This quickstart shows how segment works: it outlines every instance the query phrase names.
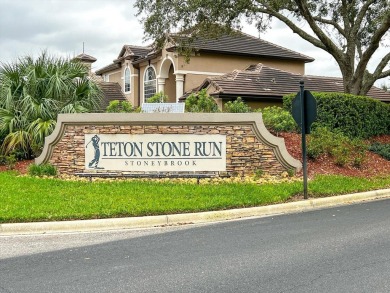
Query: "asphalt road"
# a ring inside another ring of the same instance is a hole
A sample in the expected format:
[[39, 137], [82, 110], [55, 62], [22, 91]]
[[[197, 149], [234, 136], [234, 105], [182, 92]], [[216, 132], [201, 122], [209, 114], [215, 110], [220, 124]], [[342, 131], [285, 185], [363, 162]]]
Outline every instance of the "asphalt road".
[[202, 226], [99, 233], [32, 236], [14, 236], [0, 237], [0, 292], [192, 292], [380, 292], [390, 292], [390, 199], [368, 203], [297, 214], [228, 222]]

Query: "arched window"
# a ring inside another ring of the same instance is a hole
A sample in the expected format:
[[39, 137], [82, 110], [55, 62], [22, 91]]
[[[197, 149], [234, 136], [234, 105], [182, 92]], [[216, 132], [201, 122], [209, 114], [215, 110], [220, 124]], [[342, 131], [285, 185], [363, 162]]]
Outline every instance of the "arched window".
[[148, 67], [145, 72], [144, 79], [144, 101], [146, 102], [148, 98], [149, 98], [156, 94], [156, 75], [155, 71], [153, 67]]
[[125, 70], [125, 76], [124, 80], [125, 86], [125, 92], [130, 92], [131, 88], [130, 75], [130, 69], [127, 67]]

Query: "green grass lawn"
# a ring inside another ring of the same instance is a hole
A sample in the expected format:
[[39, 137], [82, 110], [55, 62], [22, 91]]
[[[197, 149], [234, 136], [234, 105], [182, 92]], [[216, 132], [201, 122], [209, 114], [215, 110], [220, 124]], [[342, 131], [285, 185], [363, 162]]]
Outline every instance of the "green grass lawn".
[[[57, 220], [86, 219], [131, 216], [157, 215], [162, 214], [204, 211], [257, 206], [286, 201], [291, 197], [302, 193], [302, 182], [256, 184], [244, 183], [206, 184], [174, 183], [136, 180], [128, 181], [101, 181], [97, 182], [79, 181], [67, 181], [59, 179], [49, 179], [25, 176], [21, 177], [12, 172], [1, 172], [0, 177], [0, 223], [13, 222], [44, 221]], [[309, 197], [316, 197], [357, 192], [375, 189], [390, 188], [390, 177], [370, 179], [362, 178], [352, 178], [337, 176], [318, 176], [315, 180], [309, 181]]]

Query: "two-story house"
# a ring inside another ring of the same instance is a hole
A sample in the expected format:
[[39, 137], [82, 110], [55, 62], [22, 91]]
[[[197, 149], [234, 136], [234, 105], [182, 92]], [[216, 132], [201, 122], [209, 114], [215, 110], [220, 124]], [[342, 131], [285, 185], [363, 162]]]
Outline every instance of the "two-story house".
[[96, 71], [96, 74], [101, 76], [105, 82], [117, 82], [128, 100], [135, 106], [139, 106], [156, 93], [163, 92], [168, 96], [170, 102], [178, 102], [184, 93], [198, 87], [206, 78], [221, 76], [230, 71], [247, 67], [253, 64], [261, 63], [267, 66], [297, 74], [303, 75], [305, 71], [305, 63], [314, 61], [314, 59], [304, 55], [249, 35], [240, 32], [236, 34], [223, 36], [214, 40], [195, 40], [192, 45], [193, 51], [189, 59], [184, 55], [179, 53], [178, 45], [175, 41], [175, 35], [169, 35], [163, 49], [156, 49], [151, 46], [139, 47], [141, 46], [124, 45], [117, 58], [109, 65]]

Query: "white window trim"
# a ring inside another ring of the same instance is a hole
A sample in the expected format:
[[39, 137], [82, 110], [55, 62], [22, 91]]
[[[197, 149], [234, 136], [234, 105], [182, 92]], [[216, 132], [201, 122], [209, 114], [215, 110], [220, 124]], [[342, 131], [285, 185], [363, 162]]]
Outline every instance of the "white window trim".
[[157, 73], [156, 68], [152, 65], [148, 65], [145, 69], [145, 70], [143, 74], [143, 79], [142, 83], [143, 87], [143, 101], [146, 102], [145, 95], [145, 79], [147, 71], [149, 68], [153, 68], [155, 75], [156, 79], [155, 77], [155, 82], [156, 94], [157, 92]]
[[[124, 93], [131, 93], [132, 86], [131, 83], [131, 76], [132, 78], [131, 69], [127, 66], [126, 65], [124, 72], [123, 78], [124, 82], [123, 85]], [[126, 71], [129, 70], [129, 80], [130, 90], [128, 91], [126, 91]]]

